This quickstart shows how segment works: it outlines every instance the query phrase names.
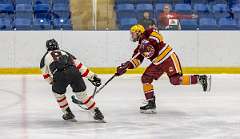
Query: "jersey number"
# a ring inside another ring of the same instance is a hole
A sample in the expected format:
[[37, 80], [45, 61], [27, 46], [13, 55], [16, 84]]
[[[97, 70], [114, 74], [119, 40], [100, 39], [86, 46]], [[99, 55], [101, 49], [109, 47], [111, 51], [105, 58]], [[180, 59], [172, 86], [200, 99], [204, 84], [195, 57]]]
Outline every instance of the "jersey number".
[[59, 59], [62, 55], [60, 51], [52, 51], [51, 54], [52, 58], [53, 56], [54, 61], [58, 61]]

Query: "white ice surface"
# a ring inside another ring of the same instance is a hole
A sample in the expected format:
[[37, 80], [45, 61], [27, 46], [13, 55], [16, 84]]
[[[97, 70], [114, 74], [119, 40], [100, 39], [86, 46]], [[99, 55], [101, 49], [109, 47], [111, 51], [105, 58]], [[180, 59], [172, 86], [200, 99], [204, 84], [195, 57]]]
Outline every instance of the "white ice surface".
[[[125, 75], [116, 78], [105, 87], [96, 97], [96, 101], [104, 115], [107, 123], [95, 123], [89, 114], [79, 109], [76, 105], [71, 103], [69, 98], [70, 107], [76, 116], [78, 122], [74, 123], [64, 121], [61, 119], [62, 113], [51, 91], [51, 87], [44, 81], [40, 75], [29, 76], [23, 75], [0, 75], [0, 139], [166, 139], [240, 139], [240, 75], [213, 75], [212, 86], [212, 90], [209, 94], [203, 93], [200, 85], [190, 86], [172, 86], [166, 77], [163, 77], [159, 80], [154, 82], [156, 95], [157, 110], [157, 114], [143, 114], [139, 113], [139, 108], [144, 98], [142, 87], [139, 75]], [[87, 80], [88, 92], [92, 93], [93, 87]], [[104, 83], [111, 75], [100, 75]], [[68, 96], [73, 95], [69, 87], [67, 94]]]

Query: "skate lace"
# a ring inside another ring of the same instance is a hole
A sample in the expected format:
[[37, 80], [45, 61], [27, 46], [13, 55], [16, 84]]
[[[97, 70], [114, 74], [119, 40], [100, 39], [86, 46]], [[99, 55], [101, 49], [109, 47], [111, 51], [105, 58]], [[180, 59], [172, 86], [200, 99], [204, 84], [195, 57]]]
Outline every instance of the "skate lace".
[[201, 84], [205, 84], [206, 82], [206, 80], [204, 78], [200, 78], [199, 80]]

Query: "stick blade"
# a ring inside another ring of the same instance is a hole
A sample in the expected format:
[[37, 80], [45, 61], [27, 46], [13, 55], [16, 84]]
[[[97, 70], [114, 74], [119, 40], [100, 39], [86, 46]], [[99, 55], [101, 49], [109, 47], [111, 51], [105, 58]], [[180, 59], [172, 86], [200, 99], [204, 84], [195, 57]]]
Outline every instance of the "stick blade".
[[73, 94], [71, 97], [73, 103], [78, 104], [84, 104], [79, 100], [78, 100]]

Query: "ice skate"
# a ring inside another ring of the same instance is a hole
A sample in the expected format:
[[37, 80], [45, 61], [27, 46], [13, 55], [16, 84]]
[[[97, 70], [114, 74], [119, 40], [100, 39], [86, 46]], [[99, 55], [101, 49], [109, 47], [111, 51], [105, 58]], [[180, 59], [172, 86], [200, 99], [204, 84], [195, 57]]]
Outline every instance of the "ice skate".
[[156, 113], [156, 110], [155, 97], [154, 98], [147, 100], [147, 104], [145, 105], [140, 107], [140, 112], [143, 113], [148, 114], [152, 114]]
[[74, 115], [71, 111], [69, 107], [68, 109], [67, 107], [66, 112], [62, 117], [64, 120], [69, 121], [76, 122], [75, 116]]
[[208, 93], [211, 89], [211, 75], [207, 76], [208, 75], [200, 75], [199, 77], [199, 81], [203, 88], [204, 93], [205, 92], [208, 91]]
[[103, 114], [102, 113], [97, 106], [93, 111], [93, 116], [94, 120], [98, 121], [96, 122], [101, 122], [105, 123]]

